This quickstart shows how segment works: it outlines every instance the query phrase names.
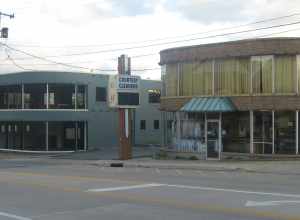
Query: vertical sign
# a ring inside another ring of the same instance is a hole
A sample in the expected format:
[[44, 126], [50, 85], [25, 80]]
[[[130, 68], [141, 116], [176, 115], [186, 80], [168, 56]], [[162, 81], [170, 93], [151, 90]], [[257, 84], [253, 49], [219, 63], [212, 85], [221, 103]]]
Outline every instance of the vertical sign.
[[[130, 109], [126, 108], [127, 109], [119, 108], [119, 159], [123, 160], [127, 160], [131, 158], [132, 154], [131, 137], [131, 113]], [[121, 55], [118, 59], [118, 67], [119, 75], [129, 75], [131, 74], [130, 69], [130, 57], [129, 59], [127, 55]]]

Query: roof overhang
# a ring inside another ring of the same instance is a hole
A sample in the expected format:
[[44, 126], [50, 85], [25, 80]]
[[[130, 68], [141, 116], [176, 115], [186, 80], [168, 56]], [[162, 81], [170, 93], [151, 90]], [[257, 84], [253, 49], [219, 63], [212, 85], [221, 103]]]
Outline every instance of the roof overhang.
[[229, 97], [204, 97], [200, 98], [193, 98], [182, 107], [181, 107], [179, 111], [186, 112], [233, 112], [237, 110], [235, 106]]

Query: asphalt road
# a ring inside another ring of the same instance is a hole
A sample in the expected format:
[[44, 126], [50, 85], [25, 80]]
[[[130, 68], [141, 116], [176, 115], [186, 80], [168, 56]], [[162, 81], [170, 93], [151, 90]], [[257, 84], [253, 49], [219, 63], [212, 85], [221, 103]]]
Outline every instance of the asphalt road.
[[0, 220], [56, 220], [61, 219], [65, 220], [122, 219], [126, 220], [143, 219], [172, 219], [176, 220], [201, 219], [232, 220], [277, 219], [284, 219], [293, 220], [300, 219], [300, 175], [285, 175], [265, 174], [242, 172], [221, 172], [148, 168], [119, 168], [101, 167], [75, 162], [70, 163], [53, 160], [32, 158], [32, 159], [0, 160]]

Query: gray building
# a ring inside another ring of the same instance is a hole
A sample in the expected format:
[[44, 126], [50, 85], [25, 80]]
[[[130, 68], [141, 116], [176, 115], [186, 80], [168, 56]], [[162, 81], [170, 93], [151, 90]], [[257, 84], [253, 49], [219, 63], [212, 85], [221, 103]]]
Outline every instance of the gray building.
[[[0, 75], [0, 149], [35, 151], [75, 151], [114, 147], [118, 146], [118, 115], [116, 109], [112, 109], [108, 107], [107, 98], [107, 87], [109, 75], [84, 73], [62, 72], [22, 72]], [[159, 103], [161, 85], [161, 81], [141, 80], [141, 88], [140, 107], [134, 111], [134, 122], [133, 137], [136, 145], [159, 144], [162, 136], [161, 127], [161, 117], [158, 109]]]

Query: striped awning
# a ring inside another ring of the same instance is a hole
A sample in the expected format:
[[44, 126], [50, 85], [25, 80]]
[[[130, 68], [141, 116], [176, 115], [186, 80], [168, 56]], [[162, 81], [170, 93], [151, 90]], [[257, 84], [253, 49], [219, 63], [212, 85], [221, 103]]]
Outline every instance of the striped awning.
[[204, 97], [202, 98], [193, 98], [182, 107], [181, 107], [180, 111], [187, 112], [231, 112], [236, 111], [236, 108], [229, 97]]

